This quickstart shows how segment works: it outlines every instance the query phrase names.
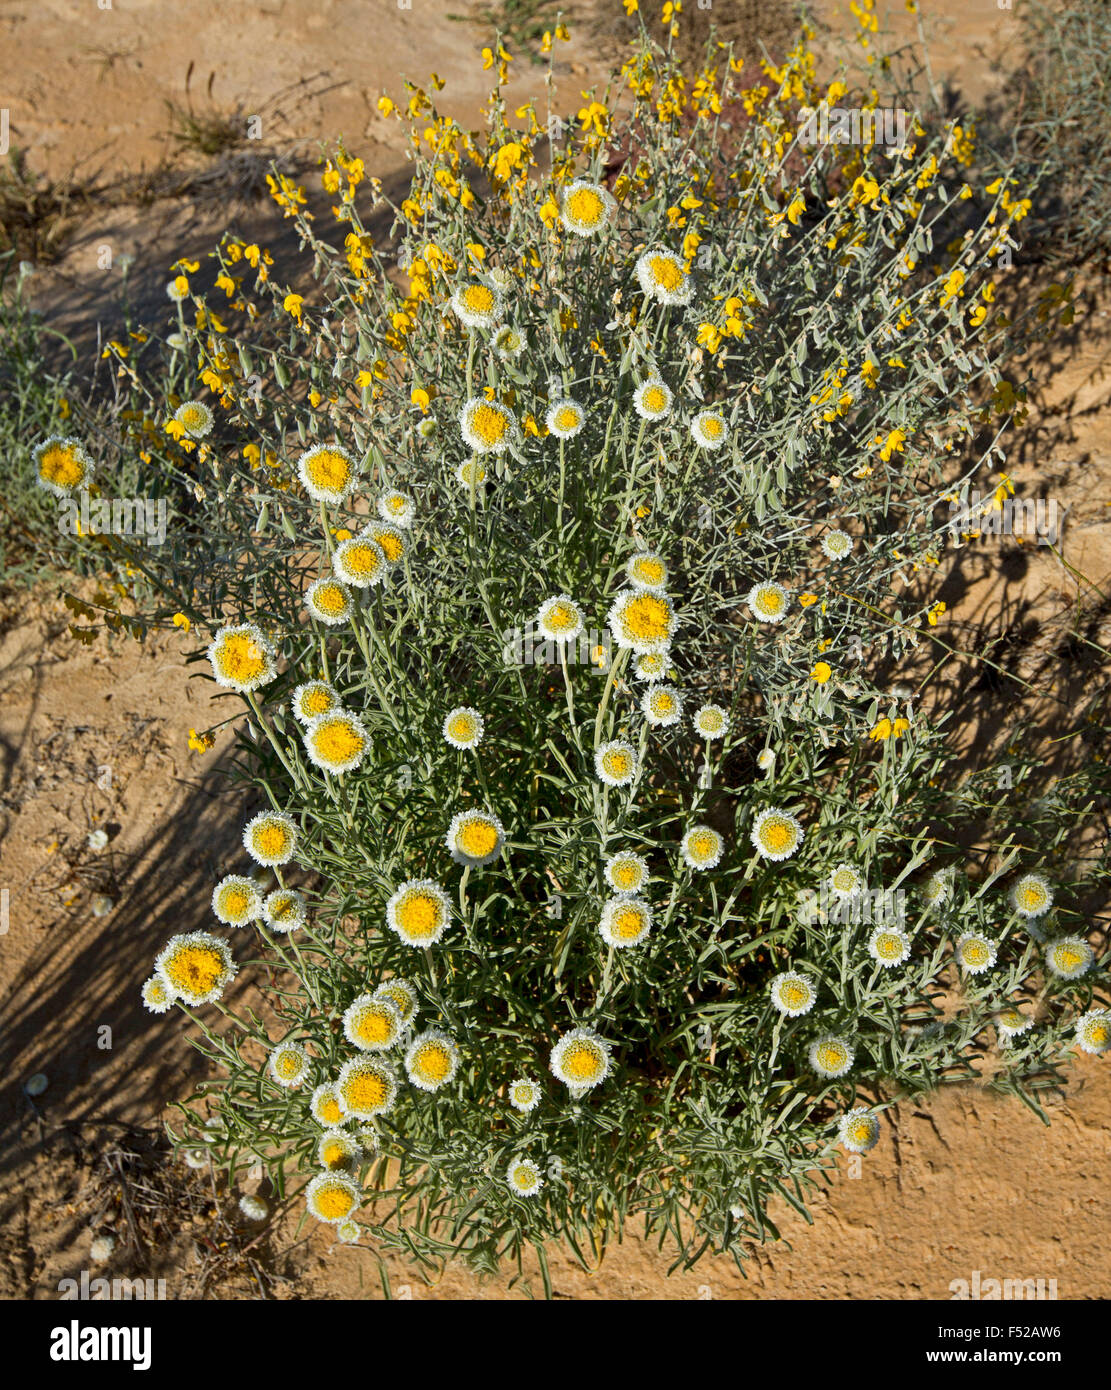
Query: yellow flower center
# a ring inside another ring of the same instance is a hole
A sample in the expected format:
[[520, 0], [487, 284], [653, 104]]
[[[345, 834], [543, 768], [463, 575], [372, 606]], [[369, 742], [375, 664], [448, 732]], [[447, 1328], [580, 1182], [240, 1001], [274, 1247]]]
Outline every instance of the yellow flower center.
[[46, 481], [51, 482], [61, 487], [71, 488], [77, 486], [85, 477], [85, 466], [80, 456], [72, 445], [53, 444], [42, 453], [39, 464], [40, 476]]
[[776, 614], [782, 611], [784, 604], [783, 594], [778, 589], [764, 589], [757, 594], [756, 601], [762, 611], [771, 614]]
[[564, 1073], [577, 1082], [586, 1082], [597, 1078], [602, 1070], [602, 1057], [596, 1048], [585, 1041], [577, 1040], [565, 1050], [562, 1062]]
[[826, 1042], [820, 1045], [817, 1051], [817, 1059], [821, 1068], [828, 1071], [838, 1070], [842, 1067], [847, 1059], [844, 1049], [840, 1044]]
[[779, 995], [782, 1003], [792, 1010], [804, 1007], [810, 999], [810, 991], [806, 986], [797, 981], [786, 981], [779, 986]]
[[523, 1167], [516, 1170], [514, 1178], [515, 1183], [519, 1190], [527, 1191], [531, 1190], [535, 1185], [536, 1178], [534, 1173], [528, 1169]]
[[487, 445], [497, 444], [506, 436], [509, 425], [508, 419], [502, 411], [487, 403], [483, 402], [472, 410], [469, 421], [472, 432]]
[[472, 739], [474, 735], [474, 721], [466, 715], [457, 715], [451, 721], [449, 727], [452, 737], [460, 741], [466, 741]]
[[702, 419], [701, 424], [702, 432], [708, 437], [713, 438], [717, 438], [722, 435], [724, 428], [724, 424], [720, 417], [714, 416], [707, 416]]
[[623, 940], [632, 940], [638, 937], [643, 932], [645, 925], [645, 919], [641, 912], [631, 907], [626, 907], [617, 911], [614, 915], [612, 928], [614, 935]]
[[986, 963], [989, 957], [989, 951], [985, 944], [977, 939], [963, 943], [963, 957], [967, 964], [977, 965]]
[[178, 419], [188, 432], [204, 426], [206, 422], [206, 412], [195, 404], [182, 406], [178, 413]]
[[1056, 962], [1061, 969], [1068, 972], [1075, 970], [1084, 963], [1085, 955], [1076, 948], [1069, 946], [1058, 946], [1055, 951]]
[[693, 858], [700, 859], [707, 859], [712, 857], [717, 848], [717, 837], [707, 832], [697, 832], [688, 839], [688, 848]]
[[238, 885], [234, 885], [223, 890], [219, 897], [220, 906], [225, 915], [233, 919], [245, 916], [250, 907], [250, 897], [246, 890]]
[[326, 763], [339, 765], [348, 762], [363, 750], [364, 740], [357, 730], [344, 720], [332, 720], [316, 729], [313, 734], [314, 746], [319, 757]]
[[379, 530], [372, 530], [370, 534], [380, 547], [390, 563], [395, 563], [401, 559], [404, 553], [404, 540], [393, 531]]
[[270, 822], [256, 828], [254, 835], [256, 849], [265, 857], [275, 857], [285, 852], [289, 842], [288, 833], [285, 827], [278, 823]]
[[649, 641], [663, 640], [670, 633], [671, 613], [669, 605], [661, 598], [648, 594], [637, 595], [623, 610], [622, 618], [626, 631], [638, 640]]
[[572, 407], [564, 406], [557, 412], [555, 421], [557, 428], [565, 431], [573, 429], [579, 422], [579, 412]]
[[400, 1012], [403, 1021], [407, 1021], [412, 1007], [412, 1002], [406, 992], [401, 988], [395, 985], [386, 985], [381, 992], [384, 997], [393, 1002]]
[[346, 610], [347, 600], [345, 593], [337, 584], [329, 583], [319, 586], [314, 593], [314, 601], [317, 608], [330, 616], [338, 616]]
[[312, 456], [306, 463], [306, 471], [314, 486], [321, 490], [338, 491], [345, 487], [351, 477], [351, 465], [347, 458], [335, 450], [324, 448]]
[[283, 1077], [290, 1078], [297, 1074], [298, 1068], [298, 1059], [294, 1053], [282, 1053], [276, 1060], [276, 1070]]
[[495, 308], [495, 296], [489, 288], [480, 284], [466, 286], [462, 293], [461, 299], [467, 309], [477, 314], [488, 314]]
[[316, 1202], [317, 1208], [328, 1220], [334, 1220], [349, 1214], [355, 1204], [351, 1194], [346, 1189], [338, 1187], [334, 1188], [325, 1187], [316, 1194]]
[[427, 1081], [433, 1083], [441, 1083], [449, 1074], [452, 1062], [451, 1054], [443, 1044], [436, 1042], [425, 1043], [412, 1062], [413, 1071]]
[[674, 709], [674, 701], [672, 697], [669, 693], [660, 691], [655, 693], [652, 698], [653, 709], [656, 714], [665, 716], [671, 714]]
[[685, 272], [675, 261], [668, 257], [657, 255], [650, 259], [649, 266], [651, 274], [656, 283], [668, 291], [673, 292], [682, 284], [685, 278]]
[[634, 566], [634, 573], [642, 582], [656, 584], [662, 582], [664, 575], [664, 565], [656, 558], [641, 557]]
[[777, 853], [789, 848], [794, 842], [795, 836], [794, 828], [787, 821], [777, 818], [767, 820], [761, 829], [761, 837], [766, 847]]
[[457, 834], [457, 846], [471, 858], [482, 858], [493, 852], [498, 843], [498, 833], [496, 827], [487, 820], [471, 820], [463, 824]]
[[1045, 899], [1044, 891], [1038, 885], [1028, 885], [1021, 891], [1020, 898], [1023, 906], [1028, 909], [1032, 909], [1041, 905]]
[[660, 413], [665, 409], [667, 402], [666, 392], [659, 386], [650, 386], [642, 393], [642, 407], [650, 413]]
[[338, 1101], [332, 1097], [325, 1097], [318, 1107], [320, 1117], [328, 1124], [337, 1124], [343, 1119], [343, 1111]]
[[900, 938], [892, 934], [884, 934], [876, 938], [875, 947], [877, 954], [884, 959], [897, 959], [902, 953], [903, 946]]
[[256, 639], [246, 632], [225, 636], [215, 654], [223, 675], [239, 683], [246, 683], [254, 679], [264, 671], [266, 666], [266, 656]]
[[639, 872], [636, 865], [629, 863], [615, 865], [612, 871], [613, 878], [619, 886], [627, 888], [635, 887], [639, 881]]
[[355, 1072], [346, 1079], [343, 1088], [343, 1098], [349, 1109], [356, 1111], [371, 1111], [384, 1106], [389, 1096], [388, 1082], [381, 1076], [374, 1072]]
[[596, 191], [588, 188], [579, 188], [570, 193], [566, 201], [566, 209], [571, 220], [585, 226], [595, 226], [602, 219], [604, 208], [603, 200]]
[[870, 1142], [872, 1135], [872, 1127], [866, 1119], [856, 1119], [849, 1127], [849, 1135], [853, 1142], [861, 1145]]
[[368, 1006], [358, 1017], [353, 1029], [358, 1038], [367, 1043], [383, 1044], [392, 1041], [397, 1032], [396, 1023], [389, 1010], [384, 1007]]
[[326, 691], [317, 689], [304, 693], [301, 702], [302, 713], [312, 718], [316, 717], [332, 708], [333, 702], [332, 698]]
[[354, 543], [343, 552], [343, 563], [349, 572], [357, 578], [371, 579], [380, 571], [381, 563], [378, 553], [370, 544]]
[[629, 754], [624, 749], [611, 749], [604, 754], [602, 761], [604, 769], [612, 778], [626, 778], [632, 772], [632, 760]]
[[295, 900], [291, 896], [283, 895], [273, 899], [270, 904], [271, 917], [276, 920], [283, 921], [295, 914], [296, 908]]
[[528, 1103], [531, 1099], [532, 1095], [531, 1088], [524, 1086], [519, 1086], [514, 1089], [514, 1098], [517, 1103], [522, 1104]]
[[403, 900], [396, 909], [396, 918], [405, 936], [415, 940], [424, 940], [430, 938], [435, 932], [441, 921], [442, 906], [434, 897], [420, 893], [415, 893]]
[[179, 947], [168, 960], [164, 969], [171, 983], [178, 992], [188, 995], [200, 995], [209, 993], [223, 978], [226, 968], [223, 956], [216, 948], [198, 944]]
[[1105, 1048], [1111, 1040], [1111, 1026], [1102, 1021], [1095, 1021], [1088, 1024], [1085, 1031], [1086, 1040], [1094, 1046]]
[[348, 1156], [346, 1149], [341, 1143], [333, 1140], [326, 1143], [323, 1148], [321, 1156], [325, 1167], [334, 1168], [345, 1166]]
[[546, 612], [545, 619], [547, 626], [554, 631], [564, 631], [571, 628], [575, 625], [577, 615], [574, 609], [567, 603], [561, 602], [552, 605]]

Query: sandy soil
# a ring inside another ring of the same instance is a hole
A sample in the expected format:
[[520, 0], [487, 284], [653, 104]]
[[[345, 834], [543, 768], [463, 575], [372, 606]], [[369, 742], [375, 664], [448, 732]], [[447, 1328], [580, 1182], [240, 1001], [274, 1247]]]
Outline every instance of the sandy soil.
[[[0, 1091], [0, 1295], [55, 1298], [59, 1279], [89, 1268], [92, 1230], [127, 1231], [126, 1212], [105, 1198], [98, 1156], [135, 1130], [150, 1131], [197, 1074], [179, 1019], [148, 1016], [137, 1001], [153, 953], [168, 934], [206, 923], [208, 895], [244, 809], [220, 782], [230, 733], [206, 756], [187, 750], [188, 729], [212, 723], [210, 685], [190, 678], [188, 637], [83, 647], [66, 633], [70, 617], [48, 587], [0, 618], [0, 883], [8, 888], [8, 930], [0, 939], [5, 1054]], [[894, 1114], [878, 1149], [816, 1200], [812, 1227], [790, 1211], [773, 1213], [790, 1242], [753, 1252], [746, 1279], [720, 1259], [668, 1278], [669, 1257], [635, 1237], [612, 1249], [592, 1276], [552, 1252], [556, 1296], [575, 1298], [949, 1298], [951, 1279], [1056, 1278], [1059, 1298], [1101, 1298], [1111, 1293], [1111, 1263], [1098, 1219], [1111, 1112], [1108, 1066], [1082, 1058], [1047, 1130], [1026, 1108], [968, 1087]], [[229, 6], [213, 0], [117, 0], [110, 12], [77, 0], [13, 0], [0, 15], [0, 44], [35, 56], [17, 76], [11, 136], [56, 175], [81, 166], [111, 177], [157, 167], [168, 152], [166, 98], [182, 103], [189, 63], [198, 107], [211, 70], [213, 100], [226, 110], [261, 111], [266, 142], [307, 151], [322, 134], [343, 134], [382, 177], [400, 169], [395, 137], [373, 110], [380, 91], [398, 89], [398, 74], [446, 77], [449, 110], [472, 120], [487, 87], [477, 59], [483, 33], [444, 18], [462, 3], [415, 0], [410, 11], [352, 0], [285, 0]], [[1046, 387], [1010, 468], [1020, 492], [1050, 494], [1065, 508], [1064, 559], [1102, 588], [1111, 575], [1111, 522], [1104, 499], [1111, 470], [1111, 297], [1094, 285], [1082, 290], [1077, 326], [1045, 365]], [[43, 304], [94, 337], [97, 320], [115, 313], [119, 282], [92, 270], [102, 241], [138, 255], [134, 279], [155, 304], [169, 260], [207, 245], [228, 215], [280, 234], [271, 213], [249, 202], [229, 212], [200, 198], [169, 200], [143, 215], [103, 200], [88, 210], [65, 257], [37, 281]], [[965, 550], [942, 591], [956, 632], [1049, 631], [1087, 589], [1045, 549]], [[298, 1230], [293, 1217], [277, 1221], [257, 1247], [272, 1268], [271, 1297], [382, 1296], [371, 1252], [335, 1246], [321, 1230]], [[1013, 33], [1012, 15], [989, 6], [972, 15], [953, 1], [926, 9], [927, 23], [944, 28], [933, 66], [973, 101], [999, 93]], [[165, 1275], [170, 1297], [196, 1296], [206, 1237], [204, 1208], [144, 1256], [122, 1247], [102, 1273]], [[391, 1257], [393, 1292], [416, 1298], [524, 1296], [527, 1287], [450, 1270], [435, 1287]], [[583, 23], [561, 55], [559, 94], [569, 107], [599, 68], [608, 27]], [[988, 758], [1000, 725], [997, 693], [958, 676], [954, 684], [979, 726], [971, 757]], [[203, 1290], [224, 1297], [251, 1296], [257, 1287], [243, 1271]], [[1015, 661], [1026, 679], [1041, 679], [1047, 651], [1035, 647]], [[1111, 640], [1108, 614], [1091, 594], [1095, 640]], [[21, 1083], [36, 1071], [48, 1075], [48, 1089], [31, 1103]], [[540, 70], [519, 64], [518, 92], [535, 94]], [[106, 828], [110, 845], [97, 854], [86, 843], [91, 829]], [[91, 914], [97, 892], [116, 902], [106, 917]], [[843, 28], [845, 6], [819, 11]], [[910, 34], [915, 23], [900, 7], [893, 17]], [[211, 1178], [174, 1176], [205, 1191]]]

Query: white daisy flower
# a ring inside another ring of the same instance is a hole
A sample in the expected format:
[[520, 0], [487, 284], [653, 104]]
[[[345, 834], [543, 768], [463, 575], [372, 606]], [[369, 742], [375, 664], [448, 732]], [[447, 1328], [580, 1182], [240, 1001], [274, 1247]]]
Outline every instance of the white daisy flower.
[[415, 514], [415, 504], [409, 495], [399, 490], [391, 489], [381, 495], [378, 499], [376, 505], [379, 517], [384, 521], [405, 529], [411, 527]]
[[346, 1009], [342, 1018], [344, 1034], [349, 1043], [363, 1052], [386, 1051], [399, 1041], [405, 1026], [397, 1005], [391, 998], [365, 993], [358, 996]]
[[936, 871], [927, 879], [922, 889], [923, 899], [928, 907], [939, 908], [952, 902], [954, 894], [955, 869], [945, 868]]
[[607, 617], [607, 625], [617, 645], [643, 655], [662, 652], [668, 648], [677, 626], [677, 617], [672, 599], [662, 591], [629, 589], [617, 595]]
[[998, 1011], [993, 1017], [1000, 1045], [1008, 1046], [1013, 1038], [1023, 1035], [1033, 1027], [1034, 1019], [1032, 1015], [1025, 1014], [1015, 1006], [1009, 1006]]
[[517, 357], [523, 350], [525, 346], [525, 338], [519, 329], [510, 325], [504, 325], [498, 331], [493, 340], [493, 344], [498, 357], [503, 361], [510, 361]]
[[841, 1116], [838, 1125], [838, 1140], [848, 1152], [862, 1155], [870, 1151], [878, 1142], [880, 1135], [880, 1119], [871, 1111], [864, 1107], [855, 1107]]
[[556, 1078], [571, 1088], [573, 1094], [580, 1094], [602, 1083], [610, 1074], [612, 1062], [611, 1046], [590, 1028], [579, 1026], [563, 1034], [551, 1050], [550, 1069]]
[[317, 1146], [317, 1161], [322, 1168], [331, 1171], [349, 1171], [356, 1165], [362, 1154], [361, 1147], [356, 1138], [346, 1129], [337, 1127], [328, 1129], [320, 1136]]
[[669, 648], [665, 646], [661, 651], [642, 655], [637, 658], [635, 666], [635, 674], [637, 678], [646, 682], [653, 682], [661, 680], [669, 675], [671, 668], [671, 660]]
[[521, 1077], [511, 1082], [508, 1091], [509, 1103], [519, 1112], [527, 1114], [537, 1107], [542, 1097], [541, 1089], [538, 1083], [531, 1078]]
[[361, 1239], [361, 1228], [358, 1222], [352, 1218], [348, 1218], [339, 1223], [335, 1228], [336, 1237], [342, 1244], [355, 1244]]
[[301, 455], [297, 464], [297, 473], [309, 496], [315, 501], [338, 505], [348, 498], [357, 481], [359, 469], [355, 459], [344, 447], [334, 443], [313, 446]]
[[766, 773], [770, 773], [774, 769], [776, 758], [776, 753], [773, 749], [764, 748], [757, 757], [756, 761], [759, 768]]
[[183, 1002], [194, 1006], [217, 1001], [237, 972], [237, 966], [225, 941], [207, 932], [199, 931], [172, 937], [155, 959], [154, 971], [164, 982], [168, 990]]
[[603, 873], [607, 883], [617, 892], [623, 894], [634, 894], [639, 892], [648, 881], [648, 863], [642, 856], [632, 851], [620, 851], [605, 861]]
[[512, 413], [501, 403], [481, 397], [476, 397], [467, 401], [460, 412], [459, 425], [464, 440], [476, 454], [500, 453], [516, 445], [519, 439], [518, 425]]
[[342, 1124], [349, 1117], [336, 1083], [323, 1083], [315, 1088], [310, 1098], [310, 1113], [317, 1123], [326, 1128], [333, 1128]]
[[212, 910], [222, 924], [234, 927], [244, 927], [257, 920], [263, 915], [262, 897], [258, 885], [254, 879], [239, 875], [227, 875], [214, 888], [211, 900]]
[[547, 638], [558, 643], [569, 643], [577, 639], [583, 631], [585, 625], [583, 613], [577, 604], [567, 594], [560, 594], [547, 600], [541, 607], [535, 620], [536, 628]]
[[561, 220], [565, 229], [580, 236], [591, 236], [599, 234], [609, 225], [616, 208], [616, 202], [608, 190], [602, 185], [579, 179], [569, 184], [563, 194], [560, 211]]
[[631, 744], [624, 740], [619, 739], [604, 743], [596, 749], [594, 762], [596, 775], [608, 786], [615, 787], [625, 786], [633, 781], [637, 770], [637, 759], [635, 750]]
[[854, 866], [846, 863], [840, 863], [828, 875], [827, 881], [830, 891], [840, 899], [847, 900], [857, 897], [863, 892], [866, 886], [864, 878]]
[[764, 581], [753, 586], [746, 598], [749, 609], [757, 620], [765, 623], [776, 624], [782, 621], [786, 615], [790, 601], [788, 591], [780, 584], [769, 581]]
[[429, 1028], [414, 1038], [405, 1055], [405, 1068], [411, 1084], [427, 1092], [434, 1092], [451, 1082], [457, 1073], [461, 1059], [459, 1050], [453, 1038], [438, 1028]]
[[304, 731], [303, 740], [307, 755], [318, 768], [333, 774], [344, 773], [358, 767], [370, 749], [370, 736], [362, 721], [354, 715], [342, 710], [318, 716]]
[[838, 529], [831, 529], [824, 534], [821, 540], [821, 547], [826, 556], [832, 560], [840, 560], [846, 558], [853, 550], [853, 539], [849, 534]]
[[528, 1158], [515, 1158], [509, 1165], [506, 1174], [506, 1181], [511, 1190], [518, 1195], [528, 1197], [537, 1195], [544, 1185], [540, 1170], [537, 1164]]
[[174, 413], [173, 420], [180, 424], [188, 437], [195, 440], [204, 438], [211, 432], [214, 422], [213, 414], [209, 407], [200, 401], [193, 400], [182, 403]]
[[648, 723], [654, 727], [670, 727], [679, 723], [682, 715], [683, 707], [683, 699], [679, 691], [673, 686], [654, 683], [645, 691], [641, 701], [641, 709]]
[[475, 457], [462, 462], [454, 471], [454, 476], [459, 484], [469, 491], [472, 486], [477, 489], [485, 483], [487, 474], [485, 466]]
[[1111, 1047], [1111, 1012], [1106, 1009], [1089, 1010], [1077, 1020], [1075, 1037], [1077, 1045], [1085, 1052], [1095, 1055], [1101, 1055]]
[[609, 899], [604, 905], [598, 927], [601, 937], [607, 945], [620, 949], [638, 945], [646, 939], [650, 932], [652, 924], [652, 913], [650, 905], [641, 898], [628, 895], [622, 895]]
[[484, 721], [481, 714], [472, 707], [457, 707], [448, 713], [443, 722], [442, 733], [445, 740], [456, 749], [467, 750], [476, 748], [482, 741], [484, 730]]
[[389, 998], [399, 1011], [403, 1023], [407, 1028], [414, 1022], [419, 1009], [419, 998], [413, 985], [407, 980], [401, 977], [393, 976], [381, 983], [374, 991], [374, 998]]
[[337, 1078], [336, 1091], [345, 1115], [360, 1120], [370, 1120], [391, 1110], [396, 1100], [398, 1089], [397, 1080], [393, 1070], [383, 1061], [365, 1053], [344, 1063]]
[[868, 952], [877, 963], [885, 968], [892, 968], [905, 962], [911, 952], [911, 940], [905, 932], [893, 927], [878, 926], [872, 931], [867, 944]]
[[389, 564], [382, 546], [370, 536], [357, 535], [343, 540], [337, 547], [332, 558], [333, 567], [337, 576], [346, 584], [359, 589], [364, 589], [380, 584], [385, 580]]
[[281, 888], [272, 892], [264, 900], [263, 911], [264, 922], [275, 932], [286, 934], [306, 924], [308, 916], [306, 902], [302, 894], [294, 890]]
[[219, 629], [208, 649], [208, 656], [217, 684], [241, 693], [248, 693], [273, 680], [276, 674], [276, 654], [273, 646], [255, 624], [244, 624]]
[[404, 530], [400, 526], [388, 521], [370, 521], [358, 534], [356, 539], [373, 541], [382, 551], [388, 566], [392, 568], [403, 560], [407, 551], [409, 542]]
[[724, 738], [730, 727], [730, 716], [722, 706], [709, 704], [701, 707], [693, 716], [692, 723], [696, 731], [707, 741], [713, 741]]
[[504, 299], [499, 289], [492, 285], [479, 282], [474, 282], [461, 287], [455, 291], [450, 300], [450, 307], [460, 321], [469, 328], [492, 328], [501, 317], [504, 309]]
[[297, 686], [294, 691], [291, 703], [292, 712], [297, 720], [305, 726], [321, 715], [340, 709], [342, 705], [341, 699], [334, 687], [324, 681], [310, 681]]
[[689, 303], [693, 293], [693, 284], [682, 260], [672, 253], [662, 248], [653, 248], [646, 252], [637, 260], [635, 270], [637, 278], [645, 295], [667, 305], [683, 305]]
[[966, 973], [973, 975], [981, 974], [995, 965], [997, 957], [997, 946], [989, 939], [978, 932], [968, 931], [959, 936], [955, 944], [955, 952], [959, 963]]
[[1035, 873], [1029, 873], [1020, 877], [1011, 889], [1010, 899], [1014, 912], [1027, 919], [1036, 919], [1044, 915], [1053, 906], [1054, 896], [1049, 880], [1042, 875]]
[[386, 923], [405, 944], [416, 947], [424, 947], [437, 944], [451, 923], [452, 912], [451, 901], [447, 893], [440, 885], [429, 879], [405, 881], [398, 887], [386, 905]]
[[847, 1041], [832, 1034], [825, 1034], [814, 1041], [809, 1048], [808, 1057], [811, 1068], [819, 1075], [830, 1078], [837, 1078], [847, 1073], [852, 1067], [855, 1056], [854, 1050]]
[[165, 981], [159, 975], [152, 975], [142, 986], [141, 995], [142, 1001], [147, 1010], [155, 1014], [163, 1014], [171, 1009], [175, 999], [173, 992], [169, 989]]
[[761, 811], [754, 821], [750, 838], [760, 856], [772, 861], [782, 861], [794, 854], [802, 843], [805, 833], [799, 821], [787, 812], [771, 807]]
[[269, 1214], [269, 1206], [263, 1198], [254, 1194], [245, 1194], [240, 1197], [238, 1205], [241, 1213], [247, 1220], [256, 1223], [264, 1221]]
[[72, 437], [51, 436], [39, 443], [32, 452], [37, 485], [61, 498], [66, 498], [83, 488], [88, 488], [96, 468], [93, 460], [79, 439]]
[[681, 853], [684, 863], [693, 870], [706, 871], [715, 867], [720, 862], [724, 848], [724, 839], [717, 831], [706, 825], [696, 825], [686, 831], [681, 842]]
[[586, 413], [582, 406], [568, 398], [553, 401], [546, 414], [545, 422], [551, 434], [562, 439], [575, 437], [583, 428], [586, 420]]
[[329, 1224], [338, 1225], [348, 1219], [359, 1204], [359, 1189], [353, 1179], [340, 1172], [322, 1172], [312, 1179], [305, 1190], [307, 1210], [319, 1220]]
[[708, 450], [716, 450], [722, 447], [727, 440], [729, 431], [723, 414], [718, 410], [710, 408], [699, 412], [693, 419], [690, 426], [692, 436], [697, 444]]
[[657, 591], [665, 589], [668, 579], [668, 569], [664, 558], [653, 551], [639, 551], [629, 558], [625, 567], [625, 574], [630, 583], [635, 589]]
[[643, 419], [650, 420], [665, 418], [671, 411], [673, 403], [673, 395], [669, 387], [657, 376], [651, 376], [637, 387], [633, 396], [633, 404], [637, 414]]
[[496, 860], [502, 852], [505, 840], [505, 831], [499, 819], [489, 811], [474, 809], [458, 813], [453, 818], [444, 841], [455, 862], [472, 867], [486, 866]]
[[245, 825], [242, 838], [244, 846], [250, 856], [263, 867], [273, 867], [286, 864], [292, 859], [297, 846], [299, 832], [295, 821], [290, 815], [281, 812], [263, 811], [255, 816]]
[[813, 1008], [817, 998], [817, 989], [811, 977], [794, 971], [785, 971], [777, 974], [773, 980], [770, 988], [771, 1002], [778, 1012], [788, 1017], [796, 1017], [806, 1014]]
[[269, 1056], [268, 1063], [269, 1074], [278, 1085], [284, 1088], [294, 1088], [300, 1085], [307, 1075], [310, 1067], [309, 1055], [302, 1045], [294, 1041], [285, 1041], [274, 1047]]
[[1079, 936], [1065, 936], [1052, 941], [1045, 949], [1046, 966], [1052, 975], [1065, 980], [1072, 980], [1082, 977], [1093, 965], [1096, 956], [1089, 943]]

